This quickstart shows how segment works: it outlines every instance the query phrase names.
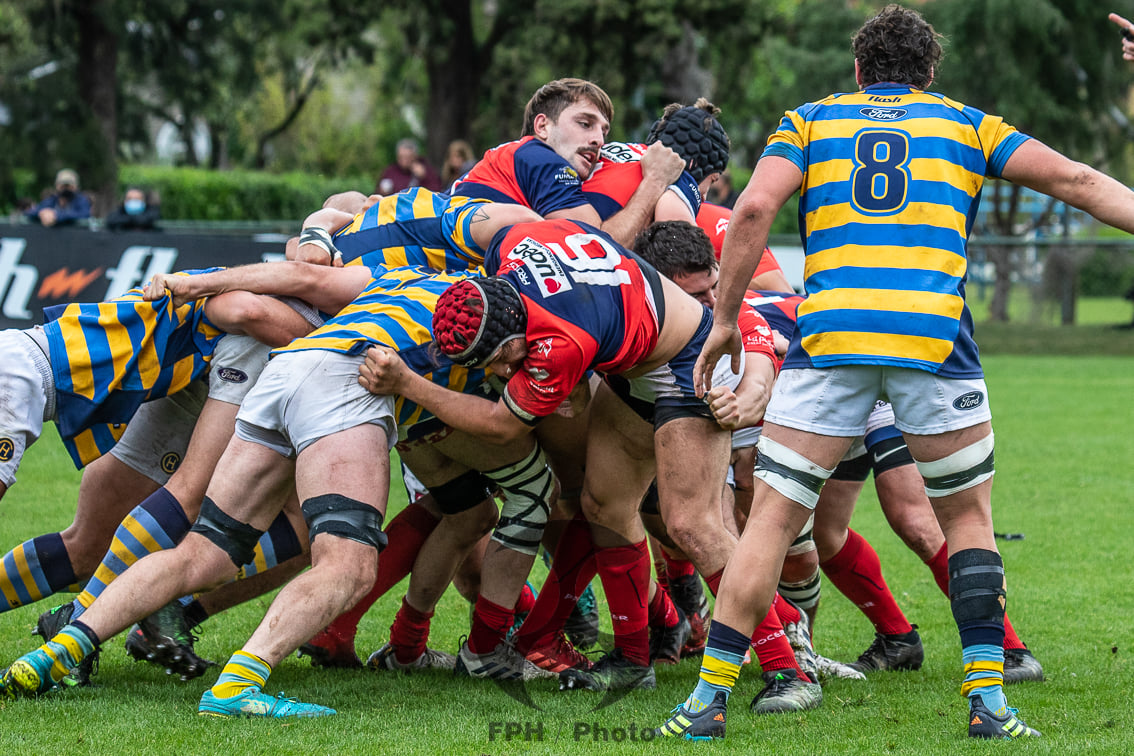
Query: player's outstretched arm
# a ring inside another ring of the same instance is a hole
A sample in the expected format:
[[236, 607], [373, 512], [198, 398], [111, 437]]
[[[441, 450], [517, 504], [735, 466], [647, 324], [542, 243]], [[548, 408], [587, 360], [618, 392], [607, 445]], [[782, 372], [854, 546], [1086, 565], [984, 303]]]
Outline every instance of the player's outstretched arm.
[[144, 290], [144, 298], [148, 301], [159, 299], [167, 292], [173, 295], [175, 305], [232, 291], [242, 290], [254, 293], [296, 297], [325, 312], [337, 312], [352, 301], [371, 280], [370, 270], [364, 266], [354, 266], [338, 269], [291, 261], [254, 264], [193, 275], [156, 274]]
[[1006, 179], [1056, 198], [1086, 212], [1101, 222], [1134, 234], [1134, 192], [1117, 180], [1085, 164], [1073, 160], [1035, 139], [1030, 139], [1019, 146], [1006, 162], [1001, 174]]

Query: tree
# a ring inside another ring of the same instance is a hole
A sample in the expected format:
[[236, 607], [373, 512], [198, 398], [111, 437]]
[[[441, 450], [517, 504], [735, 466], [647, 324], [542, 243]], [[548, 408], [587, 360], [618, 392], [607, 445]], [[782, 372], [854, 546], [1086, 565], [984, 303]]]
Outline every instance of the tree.
[[[1113, 117], [1124, 109], [1130, 79], [1115, 42], [1115, 30], [1095, 4], [1086, 0], [936, 0], [925, 5], [924, 15], [947, 37], [946, 56], [936, 76], [940, 89], [975, 107], [1004, 116], [1008, 122], [1074, 158], [1097, 166], [1120, 165], [1130, 136], [1125, 120]], [[1002, 191], [996, 187], [983, 198], [993, 203], [991, 233], [1007, 237], [1032, 231], [1038, 219], [1022, 218], [1017, 210], [1020, 204], [1020, 187], [1012, 186]], [[989, 252], [997, 266], [990, 318], [1005, 321], [1014, 263], [1010, 248], [1000, 247]]]

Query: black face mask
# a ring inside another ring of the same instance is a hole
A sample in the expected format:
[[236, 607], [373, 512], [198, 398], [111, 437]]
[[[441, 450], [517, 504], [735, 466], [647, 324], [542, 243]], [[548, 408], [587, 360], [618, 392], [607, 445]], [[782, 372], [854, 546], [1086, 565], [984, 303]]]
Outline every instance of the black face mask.
[[68, 202], [72, 200], [75, 196], [75, 191], [70, 189], [65, 189], [59, 192], [60, 198]]

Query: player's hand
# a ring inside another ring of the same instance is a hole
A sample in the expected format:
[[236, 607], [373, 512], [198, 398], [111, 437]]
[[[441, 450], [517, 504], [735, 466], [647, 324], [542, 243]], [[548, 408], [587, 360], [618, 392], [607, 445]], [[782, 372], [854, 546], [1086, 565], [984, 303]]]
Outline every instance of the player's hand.
[[685, 168], [685, 162], [678, 153], [660, 142], [655, 142], [649, 146], [641, 158], [640, 163], [643, 173], [643, 180], [650, 179], [656, 179], [666, 186], [675, 183], [680, 177]]
[[741, 366], [742, 341], [740, 332], [736, 324], [728, 325], [714, 322], [694, 366], [694, 387], [697, 397], [703, 397], [712, 387], [712, 375], [716, 365], [724, 354], [731, 353], [731, 368], [734, 374], [740, 374]]
[[1110, 13], [1108, 17], [1110, 21], [1117, 25], [1122, 31], [1123, 35], [1122, 50], [1124, 59], [1130, 61], [1134, 61], [1134, 23], [1115, 13]]
[[741, 409], [739, 401], [732, 389], [726, 386], [714, 387], [705, 394], [705, 400], [719, 425], [726, 430], [732, 431], [740, 428], [741, 416]]
[[784, 357], [789, 349], [790, 343], [787, 338], [778, 331], [773, 328], [772, 334], [773, 334], [774, 348], [778, 357]]
[[367, 351], [365, 360], [359, 369], [359, 383], [371, 393], [382, 396], [394, 395], [400, 393], [402, 381], [408, 369], [398, 353], [389, 347], [381, 346], [373, 346]]
[[143, 301], [156, 301], [170, 295], [175, 308], [183, 305], [188, 302], [200, 298], [191, 289], [190, 277], [163, 273], [159, 273], [154, 275], [150, 281], [143, 286]]

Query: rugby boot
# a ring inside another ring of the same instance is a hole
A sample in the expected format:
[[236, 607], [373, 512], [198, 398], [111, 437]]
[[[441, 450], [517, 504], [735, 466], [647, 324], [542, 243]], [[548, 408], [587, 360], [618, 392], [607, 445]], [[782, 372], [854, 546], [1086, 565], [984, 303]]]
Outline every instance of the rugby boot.
[[1041, 681], [1045, 679], [1042, 666], [1036, 657], [1027, 648], [1015, 649], [1004, 648], [1004, 657], [1003, 680], [1005, 684], [1010, 684], [1033, 681]]
[[205, 692], [200, 700], [198, 712], [199, 716], [211, 716], [221, 718], [241, 717], [246, 718], [303, 718], [329, 716], [338, 713], [333, 709], [315, 704], [303, 703], [294, 698], [287, 698], [282, 692], [273, 698], [254, 686], [246, 689], [237, 695], [225, 698], [215, 696], [210, 689]]
[[703, 741], [724, 738], [726, 727], [726, 697], [724, 692], [718, 691], [710, 704], [699, 712], [693, 713], [683, 705], [676, 707], [671, 713], [671, 717], [662, 725], [654, 730], [654, 737], [677, 737], [689, 740]]
[[656, 689], [656, 676], [652, 664], [643, 666], [632, 662], [624, 657], [621, 650], [617, 648], [605, 655], [588, 669], [578, 667], [565, 670], [559, 676], [559, 687], [561, 691], [570, 690], [590, 690], [594, 691], [648, 689]]
[[456, 663], [456, 656], [439, 650], [427, 648], [417, 659], [407, 664], [398, 663], [393, 646], [387, 643], [370, 655], [366, 663], [367, 669], [398, 671], [408, 673], [419, 670], [434, 669], [453, 671]]
[[849, 666], [863, 673], [892, 670], [919, 670], [924, 660], [924, 650], [915, 624], [909, 633], [885, 635], [877, 632], [874, 641], [858, 659]]
[[822, 691], [820, 685], [804, 677], [802, 679], [794, 669], [784, 669], [763, 672], [764, 689], [755, 696], [750, 706], [750, 710], [755, 713], [778, 713], [809, 710], [818, 707], [822, 701]]
[[1014, 740], [1041, 736], [1040, 732], [1026, 725], [1023, 721], [1016, 717], [1017, 709], [1006, 707], [1000, 715], [996, 715], [986, 707], [980, 697], [975, 695], [970, 698], [970, 706], [968, 735], [973, 738]]

